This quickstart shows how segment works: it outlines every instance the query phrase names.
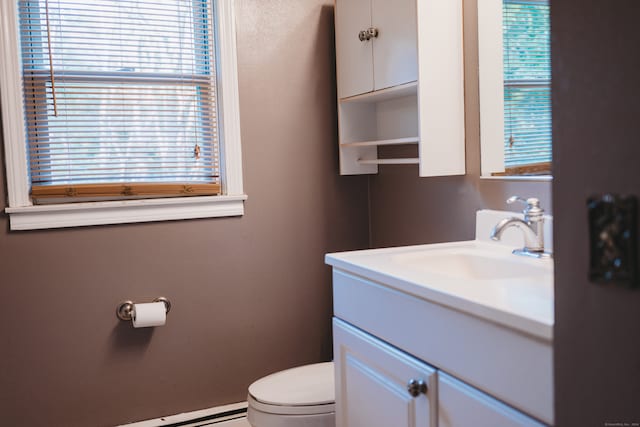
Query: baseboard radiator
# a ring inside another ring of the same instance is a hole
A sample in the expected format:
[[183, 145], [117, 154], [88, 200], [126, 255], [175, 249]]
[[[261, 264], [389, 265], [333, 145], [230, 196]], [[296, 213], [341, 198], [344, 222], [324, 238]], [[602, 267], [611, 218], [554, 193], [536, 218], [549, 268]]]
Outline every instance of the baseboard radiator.
[[118, 426], [116, 427], [196, 427], [215, 426], [224, 427], [224, 423], [239, 419], [246, 418], [247, 410], [247, 402], [239, 402], [241, 403], [232, 404], [185, 413], [163, 417], [155, 419], [131, 423]]

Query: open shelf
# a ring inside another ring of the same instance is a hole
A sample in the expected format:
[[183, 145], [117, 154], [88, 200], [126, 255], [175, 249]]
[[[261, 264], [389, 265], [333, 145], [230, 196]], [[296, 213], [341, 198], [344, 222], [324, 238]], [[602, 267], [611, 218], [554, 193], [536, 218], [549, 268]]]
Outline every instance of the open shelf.
[[378, 160], [377, 147], [384, 146], [414, 144], [420, 144], [418, 117], [417, 84], [415, 81], [410, 83], [342, 99], [338, 103], [339, 121], [340, 157], [341, 174], [377, 173], [378, 165], [417, 163], [418, 159], [398, 159], [395, 163], [390, 159]]
[[375, 103], [388, 100], [417, 94], [417, 89], [418, 83], [415, 81], [404, 84], [362, 94], [340, 99], [340, 103]]
[[417, 144], [419, 141], [419, 137], [414, 137], [399, 138], [379, 140], [360, 141], [344, 143], [339, 144], [343, 147], [358, 147], [369, 146], [390, 145], [394, 145]]
[[397, 159], [361, 159], [357, 160], [358, 163], [364, 165], [382, 165], [405, 164], [419, 164], [419, 158], [399, 158]]

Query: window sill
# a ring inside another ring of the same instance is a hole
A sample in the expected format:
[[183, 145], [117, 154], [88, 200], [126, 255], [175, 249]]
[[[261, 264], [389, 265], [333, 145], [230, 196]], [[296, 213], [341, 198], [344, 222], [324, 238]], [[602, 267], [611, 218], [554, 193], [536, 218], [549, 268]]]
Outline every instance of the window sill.
[[10, 216], [10, 230], [28, 230], [129, 223], [234, 216], [242, 216], [244, 212], [244, 202], [246, 195], [237, 196], [215, 196], [150, 199], [119, 201], [75, 203], [31, 206], [21, 207], [11, 207], [4, 209]]

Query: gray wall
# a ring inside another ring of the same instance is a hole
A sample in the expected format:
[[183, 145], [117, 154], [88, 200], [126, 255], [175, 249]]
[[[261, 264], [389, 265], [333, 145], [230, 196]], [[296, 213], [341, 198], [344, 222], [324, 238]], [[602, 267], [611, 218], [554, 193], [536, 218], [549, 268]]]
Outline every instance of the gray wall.
[[[238, 0], [237, 5], [240, 92], [245, 186], [248, 197], [245, 217], [9, 233], [7, 215], [0, 216], [0, 426], [106, 426], [246, 400], [246, 386], [255, 379], [278, 369], [330, 359], [331, 284], [329, 268], [323, 265], [324, 252], [367, 247], [367, 177], [338, 177], [337, 160], [332, 2], [327, 0]], [[114, 308], [123, 299], [147, 301], [159, 295], [169, 296], [174, 306], [165, 327], [137, 331], [115, 319]], [[5, 184], [1, 181], [0, 208], [4, 208]]]
[[552, 2], [553, 121], [554, 157], [556, 172], [553, 188], [555, 212], [554, 224], [555, 260], [555, 388], [557, 425], [562, 426], [603, 426], [607, 423], [640, 423], [640, 291], [592, 284], [587, 280], [588, 262], [588, 234], [586, 200], [590, 195], [608, 192], [640, 196], [640, 146], [637, 140], [640, 133], [640, 86], [638, 79], [640, 35], [636, 20], [640, 13], [640, 3], [635, 0], [608, 2], [593, 0], [568, 0]]
[[[418, 178], [418, 166], [383, 166], [378, 174], [370, 178], [370, 202], [371, 240], [374, 247], [474, 239], [475, 211], [482, 208], [501, 209], [520, 209], [512, 206], [508, 208], [504, 202], [508, 197], [515, 194], [527, 197], [535, 196], [541, 199], [543, 208], [551, 213], [551, 184], [547, 182], [523, 182], [500, 180], [480, 180], [480, 140], [479, 115], [477, 23], [477, 0], [464, 0], [465, 97], [466, 131], [466, 164], [467, 172], [466, 176], [438, 178]], [[383, 155], [403, 154], [386, 150]]]

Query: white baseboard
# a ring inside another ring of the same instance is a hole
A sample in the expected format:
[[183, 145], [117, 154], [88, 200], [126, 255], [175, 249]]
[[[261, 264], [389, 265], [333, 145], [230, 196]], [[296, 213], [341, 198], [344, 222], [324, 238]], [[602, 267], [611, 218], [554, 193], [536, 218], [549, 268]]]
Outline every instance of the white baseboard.
[[237, 413], [247, 409], [248, 405], [247, 402], [241, 402], [237, 403], [200, 410], [157, 418], [157, 419], [141, 421], [117, 426], [118, 427], [156, 427], [169, 426], [173, 424], [194, 421], [204, 418], [211, 418], [215, 419], [219, 418], [222, 422], [226, 419], [232, 419], [232, 414], [236, 414], [235, 417], [240, 417]]

